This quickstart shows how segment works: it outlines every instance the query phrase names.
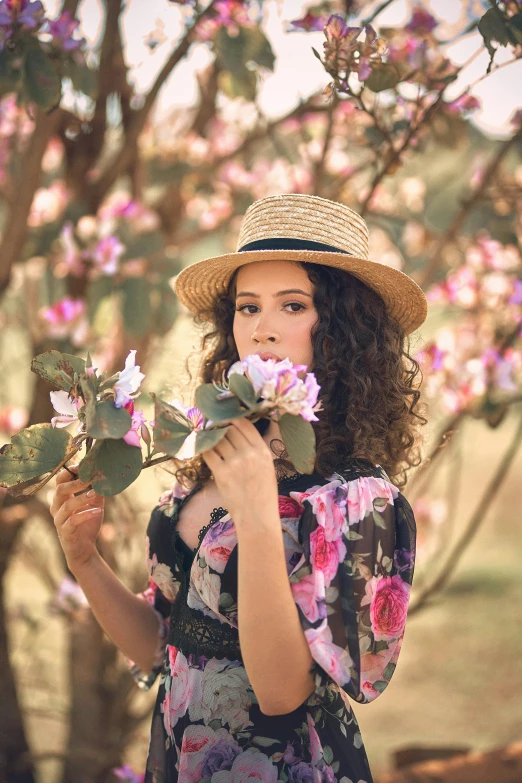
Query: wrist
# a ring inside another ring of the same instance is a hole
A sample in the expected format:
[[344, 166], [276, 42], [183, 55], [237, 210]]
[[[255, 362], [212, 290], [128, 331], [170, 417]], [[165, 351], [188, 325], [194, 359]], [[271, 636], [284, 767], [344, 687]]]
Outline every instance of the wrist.
[[67, 560], [67, 566], [69, 570], [79, 582], [83, 574], [91, 571], [98, 561], [102, 559], [99, 552], [96, 548], [88, 557], [81, 560]]

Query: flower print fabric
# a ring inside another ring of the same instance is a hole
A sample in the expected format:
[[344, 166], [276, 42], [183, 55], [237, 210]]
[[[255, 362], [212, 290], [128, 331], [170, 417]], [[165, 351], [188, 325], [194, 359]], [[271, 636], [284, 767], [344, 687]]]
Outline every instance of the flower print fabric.
[[149, 689], [159, 677], [159, 687], [153, 714], [144, 783], [242, 783], [252, 779], [276, 783], [372, 783], [372, 777], [359, 727], [351, 703], [369, 703], [386, 689], [394, 672], [404, 634], [414, 568], [416, 527], [411, 507], [380, 466], [354, 459], [348, 468], [326, 479], [317, 474], [292, 476], [279, 482], [279, 509], [289, 581], [312, 657], [315, 688], [305, 702], [289, 714], [270, 716], [261, 712], [241, 657], [238, 632], [237, 589], [238, 546], [234, 523], [226, 509], [215, 509], [201, 533], [197, 549], [193, 552], [178, 535], [176, 525], [180, 509], [197, 489], [187, 493], [177, 483], [161, 497], [151, 516], [146, 535], [149, 586], [140, 596], [152, 605], [158, 616], [157, 656], [152, 673], [144, 673], [129, 659], [130, 670], [140, 688]]

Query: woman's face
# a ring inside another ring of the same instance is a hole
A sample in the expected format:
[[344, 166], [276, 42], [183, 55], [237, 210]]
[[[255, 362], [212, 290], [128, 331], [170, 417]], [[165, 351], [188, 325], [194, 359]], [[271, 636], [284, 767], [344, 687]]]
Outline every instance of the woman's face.
[[240, 359], [254, 353], [271, 352], [280, 359], [289, 358], [293, 364], [305, 364], [310, 369], [313, 359], [313, 350], [310, 331], [319, 317], [313, 302], [313, 286], [304, 269], [294, 262], [284, 261], [260, 261], [240, 266], [237, 275], [233, 334]]

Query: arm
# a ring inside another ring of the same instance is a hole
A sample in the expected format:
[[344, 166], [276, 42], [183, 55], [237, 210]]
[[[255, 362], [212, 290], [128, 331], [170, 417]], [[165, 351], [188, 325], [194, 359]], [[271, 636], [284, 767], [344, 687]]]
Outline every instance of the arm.
[[250, 516], [248, 525], [238, 525], [238, 619], [240, 645], [246, 670], [262, 712], [268, 715], [286, 714], [301, 705], [314, 690], [314, 678], [310, 672], [313, 661], [301, 624], [289, 581], [279, 514], [276, 508], [271, 514]]
[[160, 620], [157, 612], [147, 600], [128, 589], [114, 573], [100, 555], [96, 555], [84, 565], [71, 569], [83, 591], [95, 617], [104, 631], [124, 655], [136, 663], [143, 672], [152, 673], [157, 657], [158, 635], [161, 635]]

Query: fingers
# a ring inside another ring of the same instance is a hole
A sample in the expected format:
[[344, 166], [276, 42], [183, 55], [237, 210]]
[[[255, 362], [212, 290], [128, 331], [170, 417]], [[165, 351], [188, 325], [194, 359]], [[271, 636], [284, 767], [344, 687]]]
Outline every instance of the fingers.
[[75, 496], [75, 493], [89, 486], [79, 480], [72, 480], [59, 484], [56, 488], [50, 510], [53, 517], [65, 506], [67, 510], [73, 511], [82, 506], [89, 505], [99, 501], [102, 497], [93, 492], [93, 495], [83, 492], [81, 495]]

